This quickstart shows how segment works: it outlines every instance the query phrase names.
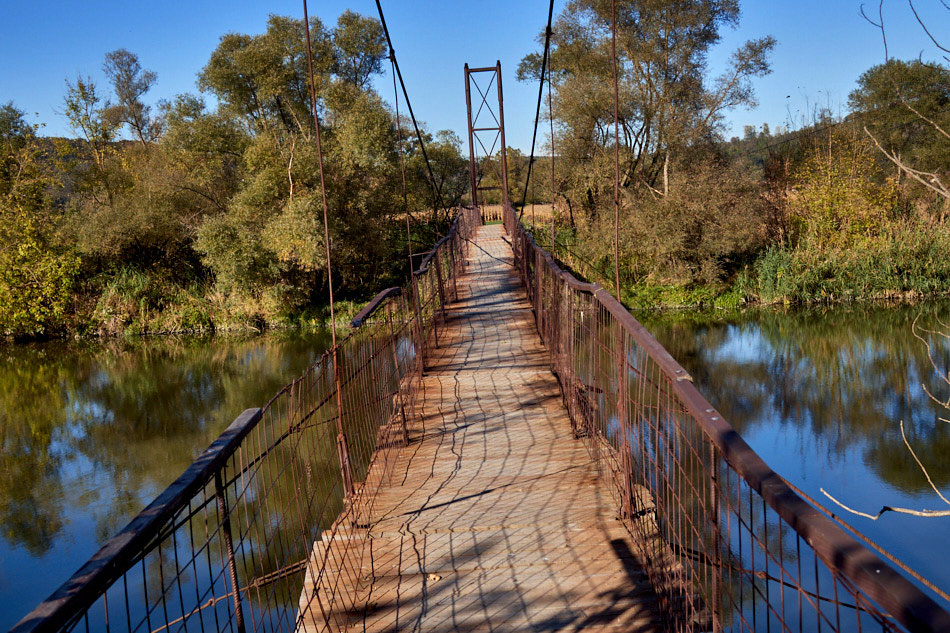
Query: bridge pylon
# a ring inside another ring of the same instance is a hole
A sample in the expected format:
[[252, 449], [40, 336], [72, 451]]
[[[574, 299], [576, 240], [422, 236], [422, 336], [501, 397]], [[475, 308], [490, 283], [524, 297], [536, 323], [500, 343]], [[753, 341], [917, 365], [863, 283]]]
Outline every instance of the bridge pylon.
[[[476, 68], [471, 68], [466, 63], [464, 69], [465, 87], [468, 122], [468, 136], [470, 155], [470, 184], [473, 206], [480, 208], [482, 191], [501, 189], [501, 203], [507, 208], [509, 202], [508, 171], [505, 136], [501, 64], [498, 60], [495, 66]], [[490, 168], [498, 180], [499, 185], [482, 185], [482, 179]], [[473, 110], [472, 86], [478, 94], [477, 108]], [[494, 104], [493, 91], [497, 96], [497, 104]], [[500, 154], [500, 161], [492, 160]]]

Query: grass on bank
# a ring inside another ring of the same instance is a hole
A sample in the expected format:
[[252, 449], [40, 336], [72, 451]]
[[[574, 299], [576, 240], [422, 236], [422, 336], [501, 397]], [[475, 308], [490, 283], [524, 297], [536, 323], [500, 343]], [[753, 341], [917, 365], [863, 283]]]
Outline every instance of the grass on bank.
[[[725, 280], [709, 283], [680, 283], [649, 279], [634, 281], [629, 270], [621, 269], [621, 300], [631, 310], [676, 308], [702, 309], [706, 308], [729, 309], [746, 305], [827, 303], [879, 299], [913, 299], [950, 293], [950, 230], [943, 226], [925, 226], [918, 222], [903, 222], [885, 234], [854, 241], [845, 246], [820, 249], [801, 245], [797, 248], [767, 247]], [[609, 289], [613, 289], [613, 261], [607, 258], [596, 260], [585, 254], [585, 245], [566, 229], [560, 229], [556, 236], [555, 254], [560, 261], [580, 278], [596, 282]], [[550, 250], [549, 232], [542, 225], [535, 235], [539, 243]]]

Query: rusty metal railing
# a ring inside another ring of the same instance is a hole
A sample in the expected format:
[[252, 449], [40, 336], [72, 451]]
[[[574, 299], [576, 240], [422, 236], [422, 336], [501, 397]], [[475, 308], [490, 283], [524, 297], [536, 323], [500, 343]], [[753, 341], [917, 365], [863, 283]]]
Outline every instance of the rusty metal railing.
[[795, 493], [744, 441], [694, 387], [688, 374], [616, 299], [598, 285], [579, 282], [536, 243], [509, 207], [504, 219], [514, 252], [514, 260], [534, 309], [536, 323], [557, 376], [576, 438], [582, 438], [613, 485], [620, 514], [643, 545], [639, 555], [660, 601], [669, 631], [855, 631], [872, 630], [949, 631], [950, 614]]
[[450, 231], [425, 258], [408, 289], [387, 289], [359, 314], [354, 330], [335, 350], [342, 393], [346, 456], [355, 484], [353, 493], [345, 496], [337, 436], [337, 409], [331, 349], [261, 409], [247, 409], [188, 469], [56, 591], [15, 626], [15, 633], [83, 630], [155, 633], [165, 631], [293, 631], [305, 620], [319, 631], [339, 628], [338, 615], [354, 605], [353, 589], [366, 543], [366, 522], [379, 489], [390, 475], [395, 449], [408, 441], [406, 419], [413, 406], [427, 351], [436, 342], [445, 304], [452, 300], [472, 233], [481, 222], [475, 209], [461, 209]]

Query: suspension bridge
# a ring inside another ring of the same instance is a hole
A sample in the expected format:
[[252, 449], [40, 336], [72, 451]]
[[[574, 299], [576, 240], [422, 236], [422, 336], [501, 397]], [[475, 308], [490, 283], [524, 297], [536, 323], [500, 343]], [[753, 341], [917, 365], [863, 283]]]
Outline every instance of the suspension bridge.
[[[156, 633], [166, 631], [420, 632], [477, 631], [950, 631], [950, 616], [925, 588], [908, 579], [766, 465], [693, 385], [689, 375], [607, 290], [576, 278], [537, 243], [508, 199], [500, 62], [493, 67], [465, 68], [472, 205], [456, 209], [452, 230], [426, 253], [406, 286], [380, 292], [354, 319], [352, 331], [286, 387], [261, 408], [248, 409], [175, 481], [45, 601], [33, 609], [12, 631], [104, 631]], [[500, 138], [501, 215], [484, 206], [477, 147], [492, 156], [479, 134]], [[472, 86], [482, 102], [473, 109]]]
[[802, 497], [766, 465], [693, 386], [689, 376], [608, 292], [573, 277], [536, 243], [507, 205], [503, 224], [484, 224], [478, 208], [460, 208], [451, 232], [427, 254], [408, 287], [384, 290], [354, 319], [354, 331], [260, 409], [248, 409], [162, 494], [49, 598], [19, 623], [14, 631], [91, 630], [118, 631], [691, 631], [950, 630], [950, 614]]

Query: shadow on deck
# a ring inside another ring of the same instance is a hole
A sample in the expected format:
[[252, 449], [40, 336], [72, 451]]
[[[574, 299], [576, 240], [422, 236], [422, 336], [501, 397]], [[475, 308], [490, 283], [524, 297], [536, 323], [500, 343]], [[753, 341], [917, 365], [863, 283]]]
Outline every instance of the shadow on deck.
[[[358, 569], [335, 568], [331, 561], [320, 578], [307, 577], [302, 596], [298, 631], [325, 631], [328, 618], [338, 630], [385, 632], [654, 630], [661, 621], [658, 604], [636, 553], [642, 549], [618, 515], [618, 496], [581, 441], [575, 439], [544, 349], [536, 331], [530, 307], [511, 263], [512, 253], [499, 225], [480, 227], [466, 273], [459, 281], [459, 299], [449, 308], [439, 347], [431, 356], [411, 420], [409, 445], [402, 448], [367, 521], [369, 538]], [[324, 616], [316, 595], [325, 590], [329, 594], [343, 590], [359, 597], [356, 606]], [[334, 559], [334, 544], [317, 543], [314, 552]]]

